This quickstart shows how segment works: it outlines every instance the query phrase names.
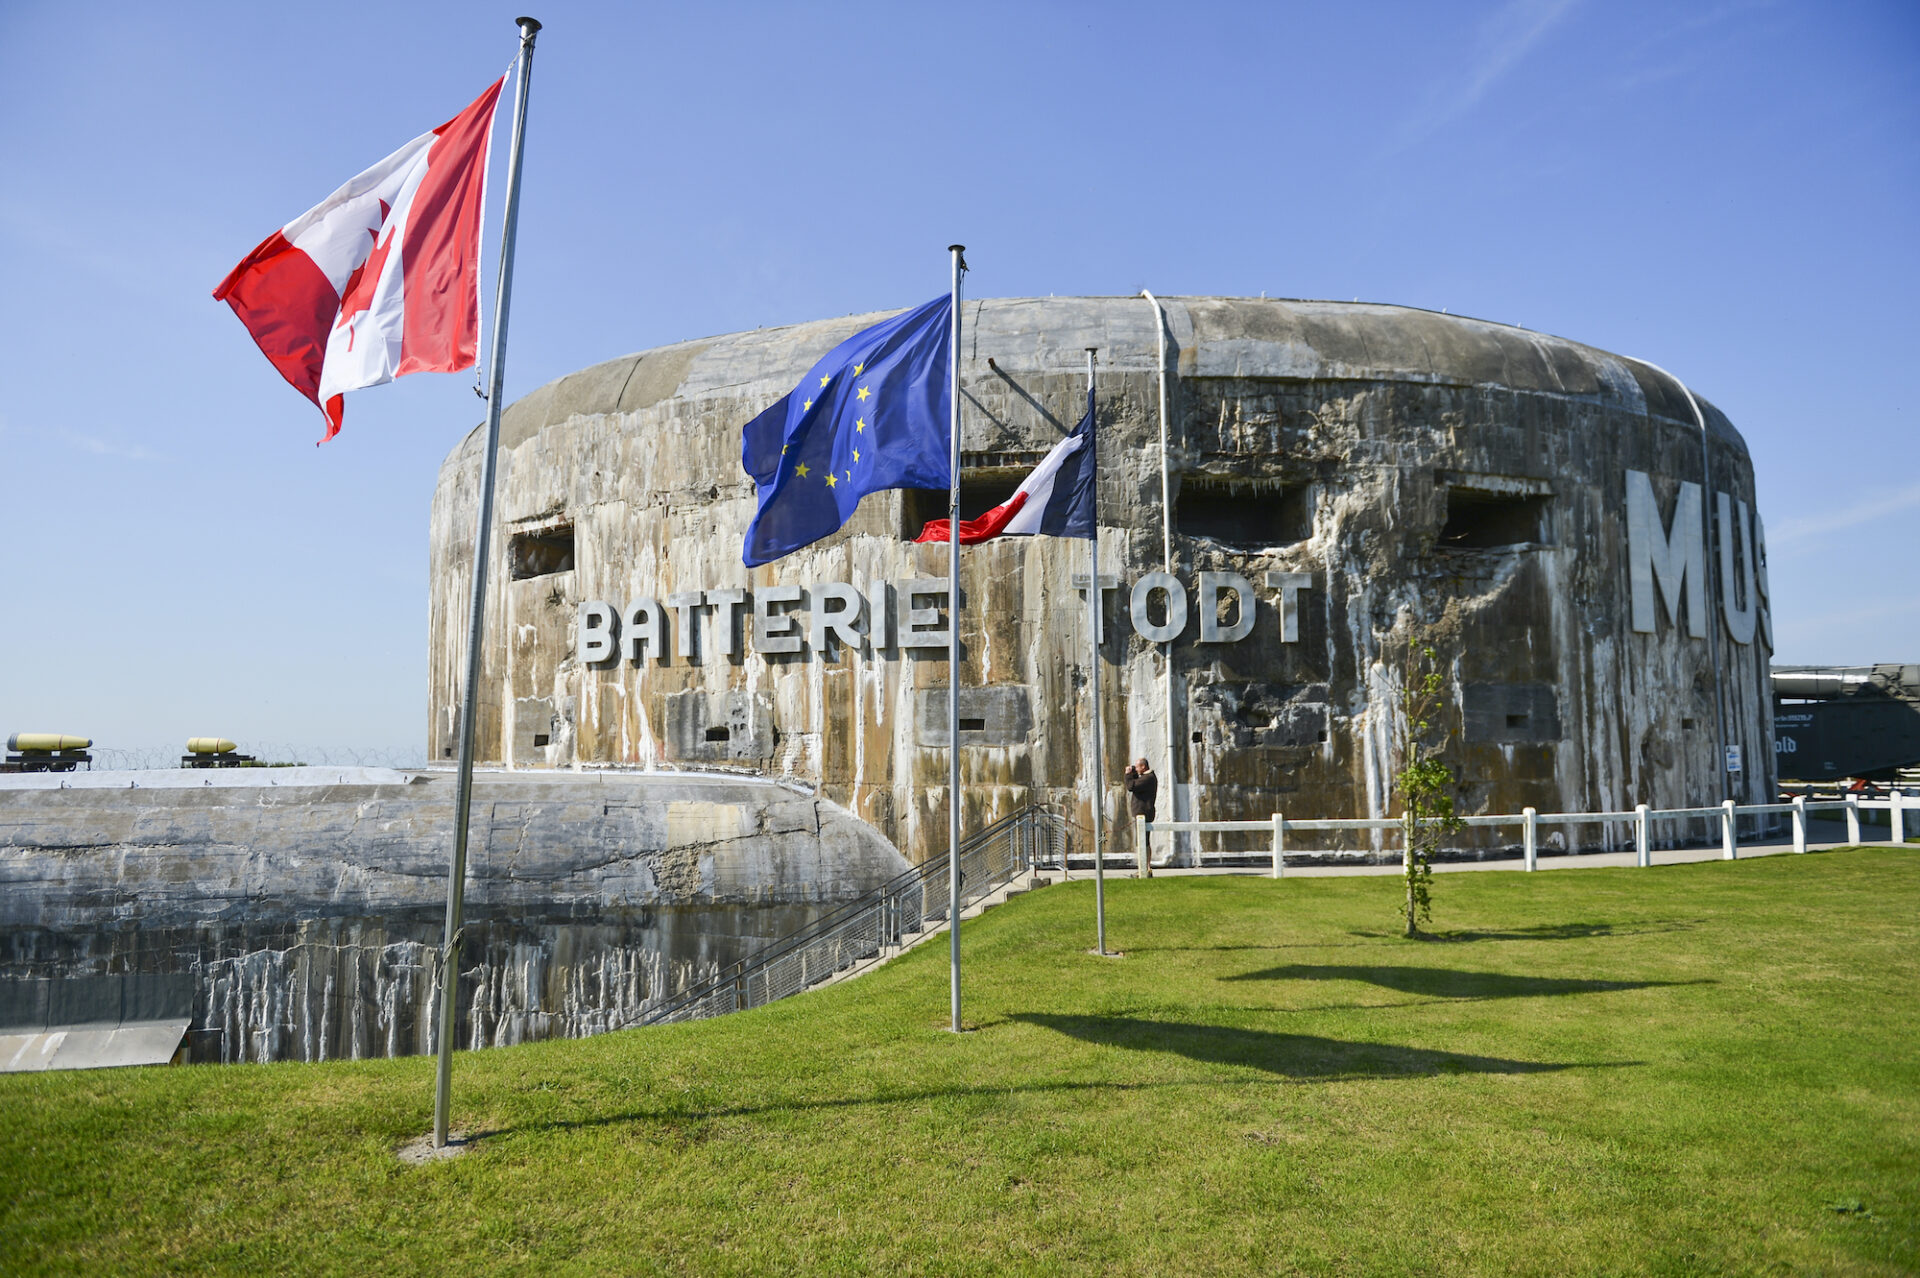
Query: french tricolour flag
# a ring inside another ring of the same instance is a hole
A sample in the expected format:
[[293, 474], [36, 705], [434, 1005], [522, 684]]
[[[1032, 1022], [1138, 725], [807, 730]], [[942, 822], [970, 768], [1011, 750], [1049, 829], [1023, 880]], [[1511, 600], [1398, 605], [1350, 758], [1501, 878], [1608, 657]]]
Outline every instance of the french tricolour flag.
[[[1075, 429], [1055, 446], [1027, 476], [1011, 498], [974, 519], [960, 522], [961, 544], [976, 544], [1002, 536], [1041, 534], [1092, 539], [1095, 534], [1095, 493], [1096, 451], [1094, 443], [1094, 414], [1090, 393], [1087, 412]], [[915, 542], [945, 542], [950, 539], [947, 519], [929, 521]]]
[[475, 363], [479, 320], [479, 254], [491, 131], [502, 82], [498, 80], [458, 116], [413, 140], [342, 186], [318, 205], [271, 235], [241, 261], [212, 294], [232, 307], [268, 359], [289, 383], [320, 407], [327, 419], [326, 440], [341, 430], [343, 392], [378, 385], [413, 372], [466, 370]]

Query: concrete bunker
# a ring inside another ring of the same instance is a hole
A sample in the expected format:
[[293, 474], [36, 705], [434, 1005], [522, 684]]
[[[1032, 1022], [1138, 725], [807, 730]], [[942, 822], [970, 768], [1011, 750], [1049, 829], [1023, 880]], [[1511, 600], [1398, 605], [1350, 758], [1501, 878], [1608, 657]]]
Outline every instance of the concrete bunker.
[[[442, 933], [455, 782], [450, 774], [358, 768], [286, 768], [207, 773], [183, 770], [4, 777], [0, 795], [0, 1037], [100, 1024], [173, 1034], [156, 1059], [214, 1062], [339, 1059], [432, 1051], [435, 973]], [[599, 1033], [635, 1023], [650, 1008], [907, 870], [907, 861], [870, 826], [831, 803], [760, 778], [530, 773], [477, 776], [456, 1039], [463, 1048]]]
[[[1464, 811], [1587, 810], [1758, 800], [1772, 796], [1765, 547], [1746, 447], [1726, 417], [1702, 399], [1706, 440], [1683, 388], [1651, 365], [1511, 326], [1391, 306], [1228, 298], [1163, 299], [1168, 362], [1159, 367], [1157, 311], [1138, 297], [970, 301], [961, 363], [963, 517], [995, 505], [1085, 410], [1084, 347], [1099, 348], [1101, 582], [1089, 586], [1084, 543], [1006, 538], [962, 552], [963, 700], [962, 816], [969, 829], [1042, 801], [1086, 824], [1095, 798], [1116, 814], [1123, 761], [1146, 754], [1163, 773], [1162, 809], [1183, 817], [1374, 816], [1390, 813], [1398, 658], [1415, 631], [1444, 653]], [[539, 389], [507, 409], [499, 502], [509, 527], [571, 526], [576, 550], [572, 571], [524, 579], [493, 573], [478, 737], [482, 758], [534, 768], [737, 768], [819, 787], [919, 860], [945, 848], [947, 741], [927, 715], [946, 687], [946, 547], [911, 544], [927, 519], [946, 516], [945, 493], [895, 492], [870, 497], [840, 534], [753, 572], [738, 561], [754, 491], [739, 466], [739, 429], [836, 342], [881, 317], [866, 315], [704, 339], [606, 362]], [[457, 698], [478, 457], [471, 438], [444, 463], [431, 524], [430, 733], [445, 740]], [[1104, 739], [1089, 742], [1086, 589], [1098, 590]], [[1160, 379], [1166, 376], [1169, 511], [1161, 510]], [[1728, 745], [1744, 746], [1745, 772], [1722, 771]], [[520, 717], [548, 720], [538, 748]], [[1086, 784], [1096, 746], [1100, 786]]]

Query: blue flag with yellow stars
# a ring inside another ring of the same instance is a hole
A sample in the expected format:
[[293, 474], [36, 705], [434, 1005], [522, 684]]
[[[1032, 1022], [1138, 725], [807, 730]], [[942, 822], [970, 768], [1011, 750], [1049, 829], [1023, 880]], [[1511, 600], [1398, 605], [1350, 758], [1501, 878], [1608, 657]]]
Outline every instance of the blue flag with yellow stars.
[[796, 388], [748, 423], [743, 432], [742, 462], [758, 489], [758, 507], [743, 544], [743, 560], [750, 567], [770, 562], [839, 530], [867, 493], [896, 488], [949, 489], [951, 482], [948, 432], [951, 298], [944, 296], [849, 337], [816, 364]]

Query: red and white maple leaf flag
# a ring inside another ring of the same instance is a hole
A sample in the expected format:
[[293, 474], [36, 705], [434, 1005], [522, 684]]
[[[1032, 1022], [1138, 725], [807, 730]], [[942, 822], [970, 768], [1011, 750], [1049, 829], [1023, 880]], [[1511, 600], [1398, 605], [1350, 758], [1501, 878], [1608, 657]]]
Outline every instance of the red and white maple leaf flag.
[[342, 427], [343, 392], [383, 384], [399, 376], [421, 371], [458, 371], [474, 366], [478, 341], [480, 237], [492, 124], [504, 76], [451, 121], [409, 142], [335, 191], [327, 199], [267, 238], [238, 264], [212, 295], [227, 302], [282, 376], [323, 410], [330, 440]]

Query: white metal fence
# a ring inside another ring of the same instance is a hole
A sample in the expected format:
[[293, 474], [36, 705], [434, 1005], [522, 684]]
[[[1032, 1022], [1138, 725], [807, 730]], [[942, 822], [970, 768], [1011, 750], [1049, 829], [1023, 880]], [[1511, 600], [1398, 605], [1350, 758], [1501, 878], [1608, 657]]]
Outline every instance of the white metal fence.
[[[1790, 816], [1793, 851], [1806, 852], [1810, 814], [1820, 811], [1844, 812], [1848, 843], [1861, 842], [1861, 812], [1888, 810], [1893, 843], [1905, 841], [1905, 812], [1920, 802], [1896, 791], [1884, 798], [1848, 797], [1836, 800], [1809, 800], [1803, 797], [1784, 803], [1738, 805], [1732, 799], [1716, 806], [1653, 810], [1643, 804], [1630, 811], [1591, 813], [1539, 813], [1530, 807], [1517, 814], [1467, 816], [1458, 819], [1466, 827], [1519, 828], [1522, 837], [1520, 868], [1530, 871], [1537, 869], [1541, 828], [1593, 824], [1630, 826], [1638, 867], [1652, 866], [1654, 822], [1717, 821], [1723, 860], [1739, 857], [1739, 817]], [[1283, 875], [1289, 834], [1325, 831], [1398, 831], [1404, 827], [1400, 818], [1290, 819], [1277, 812], [1266, 821], [1153, 821], [1136, 816], [1134, 846], [1137, 869], [1146, 873], [1149, 836], [1156, 833], [1267, 833], [1271, 840], [1271, 874], [1276, 877]], [[1196, 862], [1246, 861], [1250, 853], [1195, 850]], [[1356, 857], [1373, 855], [1372, 849], [1349, 853], [1314, 851], [1312, 857]]]

